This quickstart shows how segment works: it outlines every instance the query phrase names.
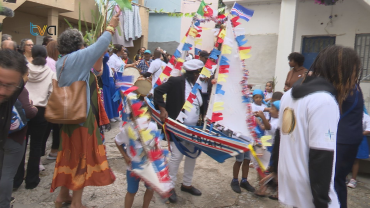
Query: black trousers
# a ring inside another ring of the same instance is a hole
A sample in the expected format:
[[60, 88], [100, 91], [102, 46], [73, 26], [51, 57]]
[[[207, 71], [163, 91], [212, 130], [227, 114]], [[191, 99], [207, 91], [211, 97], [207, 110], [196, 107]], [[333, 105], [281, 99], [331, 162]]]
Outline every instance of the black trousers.
[[[39, 175], [39, 166], [43, 143], [43, 139], [49, 123], [45, 120], [44, 115], [45, 111], [45, 107], [37, 107], [38, 111], [37, 115], [28, 122], [28, 126], [26, 144], [26, 148], [30, 139], [30, 149], [28, 162], [27, 167], [27, 172], [25, 180], [26, 184], [26, 187], [35, 187], [39, 184], [40, 180]], [[26, 150], [22, 160], [14, 179], [14, 188], [18, 188], [22, 184], [25, 173], [25, 158]]]
[[347, 208], [347, 194], [346, 177], [351, 171], [357, 154], [358, 148], [360, 144], [338, 144], [337, 142], [336, 158], [335, 177], [334, 182], [334, 186], [337, 193], [341, 208]]
[[52, 138], [53, 138], [52, 142], [52, 146], [51, 149], [58, 149], [59, 147], [59, 141], [60, 141], [59, 137], [60, 129], [59, 124], [56, 124], [48, 123], [48, 125], [43, 138], [42, 149], [41, 156], [45, 156], [46, 146], [47, 141], [50, 134], [51, 130], [53, 130]]

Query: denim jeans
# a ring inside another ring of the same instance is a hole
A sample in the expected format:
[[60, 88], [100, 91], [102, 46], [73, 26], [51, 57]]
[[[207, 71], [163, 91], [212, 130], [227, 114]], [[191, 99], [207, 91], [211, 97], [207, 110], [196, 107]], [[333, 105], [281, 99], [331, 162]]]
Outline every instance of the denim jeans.
[[0, 181], [0, 208], [9, 208], [10, 204], [13, 186], [13, 180], [18, 168], [24, 154], [25, 148], [25, 141], [21, 146], [21, 144], [11, 139], [7, 139], [7, 140], [4, 146], [0, 151], [0, 163], [4, 163], [0, 167], [0, 172], [2, 173], [2, 177]]
[[[40, 183], [39, 172], [39, 167], [40, 159], [42, 151], [43, 141], [44, 136], [47, 129], [48, 123], [45, 119], [44, 115], [45, 111], [45, 107], [37, 107], [38, 111], [37, 115], [28, 122], [28, 126], [26, 143], [26, 147], [29, 140], [30, 140], [30, 149], [28, 162], [27, 167], [27, 172], [25, 180], [26, 186], [32, 188], [36, 187]], [[25, 162], [25, 156], [26, 150], [23, 156], [23, 158], [18, 168], [17, 174], [14, 179], [14, 188], [18, 188], [22, 184], [25, 173], [25, 168], [24, 170]]]

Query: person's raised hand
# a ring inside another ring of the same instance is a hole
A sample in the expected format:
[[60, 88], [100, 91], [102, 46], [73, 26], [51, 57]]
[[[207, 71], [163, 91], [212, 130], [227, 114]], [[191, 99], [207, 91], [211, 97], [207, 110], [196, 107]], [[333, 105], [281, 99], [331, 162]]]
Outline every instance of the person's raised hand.
[[115, 28], [118, 26], [119, 22], [119, 18], [121, 11], [118, 11], [120, 12], [116, 12], [118, 13], [112, 17], [109, 23], [109, 25]]

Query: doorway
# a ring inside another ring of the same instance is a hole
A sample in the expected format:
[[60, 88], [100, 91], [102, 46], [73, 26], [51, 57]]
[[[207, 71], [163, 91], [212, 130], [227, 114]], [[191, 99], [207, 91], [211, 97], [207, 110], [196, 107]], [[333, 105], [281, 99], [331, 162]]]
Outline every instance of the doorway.
[[303, 37], [302, 48], [302, 54], [305, 58], [305, 60], [303, 66], [309, 70], [311, 66], [317, 56], [321, 50], [327, 47], [335, 44], [336, 37], [330, 36], [316, 36], [312, 37]]

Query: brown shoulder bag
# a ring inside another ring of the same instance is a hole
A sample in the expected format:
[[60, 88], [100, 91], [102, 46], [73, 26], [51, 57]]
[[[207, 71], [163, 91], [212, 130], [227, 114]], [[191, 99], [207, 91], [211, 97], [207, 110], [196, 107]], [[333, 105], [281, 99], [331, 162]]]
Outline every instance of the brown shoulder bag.
[[[59, 88], [58, 81], [53, 79], [52, 82], [53, 86], [53, 90], [50, 96], [46, 107], [45, 114], [45, 119], [51, 123], [60, 124], [79, 124], [85, 122], [87, 117], [86, 113], [87, 109], [86, 82], [84, 81], [79, 81], [73, 82], [70, 86], [60, 87]], [[63, 63], [63, 64], [58, 80], [59, 80], [63, 71], [65, 63], [68, 57], [67, 56]]]

